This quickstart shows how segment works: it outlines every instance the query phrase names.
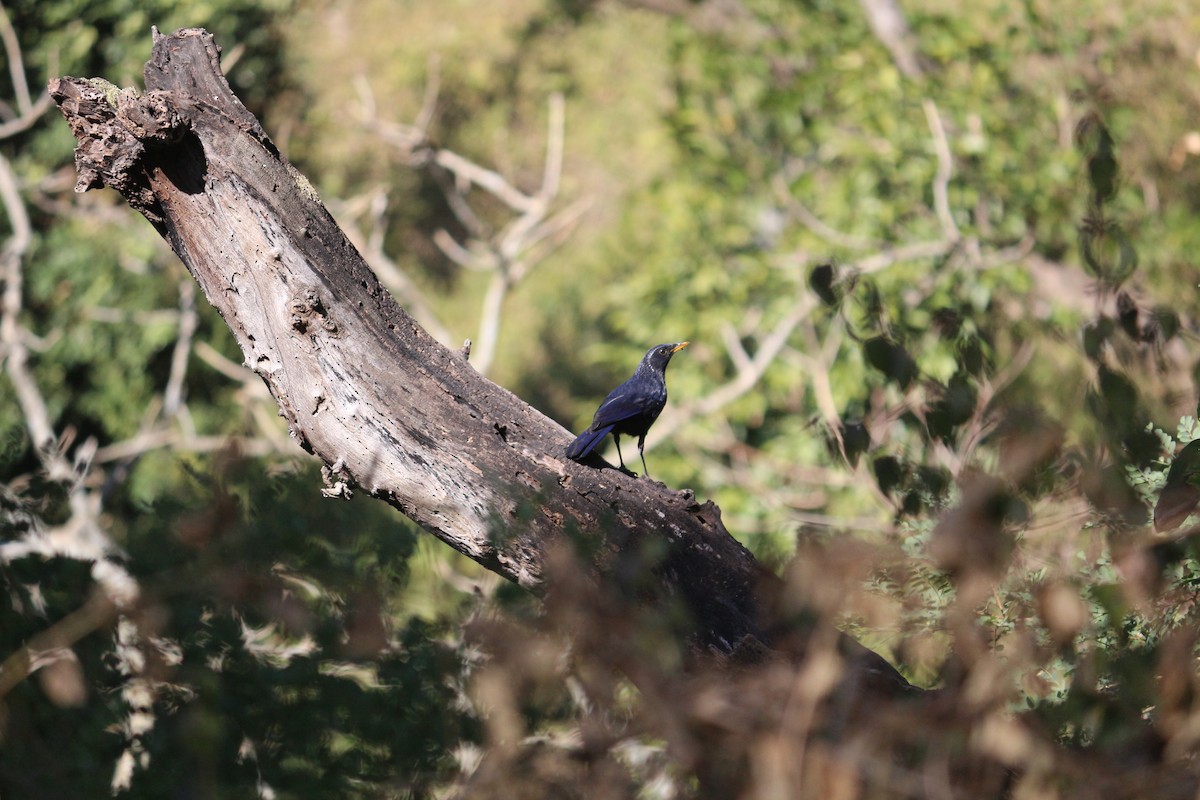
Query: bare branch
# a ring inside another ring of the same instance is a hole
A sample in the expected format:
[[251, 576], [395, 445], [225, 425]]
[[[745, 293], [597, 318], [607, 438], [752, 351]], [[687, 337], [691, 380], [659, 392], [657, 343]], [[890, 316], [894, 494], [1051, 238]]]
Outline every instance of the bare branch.
[[777, 172], [771, 179], [772, 188], [778, 201], [787, 209], [790, 214], [817, 235], [835, 245], [849, 249], [860, 250], [878, 247], [879, 243], [865, 238], [846, 234], [829, 226], [795, 198], [789, 187], [787, 177]]
[[98, 448], [94, 460], [98, 465], [134, 459], [147, 453], [168, 448], [176, 452], [205, 453], [219, 452], [232, 449], [248, 457], [261, 457], [273, 455], [284, 455], [293, 456], [298, 454], [295, 444], [283, 438], [278, 441], [261, 437], [217, 436], [189, 436], [171, 428], [158, 428], [137, 433], [133, 438]]
[[887, 49], [900, 72], [907, 78], [918, 78], [924, 73], [915, 37], [897, 0], [860, 0], [869, 25], [875, 35]]
[[[295, 443], [287, 437], [273, 413], [276, 408], [265, 385], [253, 371], [226, 358], [205, 342], [197, 342], [195, 349], [197, 357], [212, 368], [241, 385], [240, 395], [246, 398], [245, 403], [256, 423], [259, 433], [258, 437], [226, 437], [225, 442], [247, 455], [296, 455]], [[220, 437], [198, 437], [190, 430], [187, 437], [179, 440], [177, 446], [182, 449], [194, 452], [206, 452], [220, 449]]]
[[591, 199], [584, 198], [574, 202], [562, 211], [532, 229], [524, 246], [525, 257], [510, 267], [510, 276], [514, 285], [522, 280], [531, 268], [542, 261], [558, 248], [564, 244], [591, 207]]
[[[29, 129], [53, 105], [48, 92], [44, 89], [34, 101], [31, 96], [23, 62], [22, 50], [4, 5], [0, 2], [0, 38], [3, 42], [17, 105], [17, 114], [0, 125], [0, 139], [7, 138]], [[52, 54], [50, 68], [51, 74], [57, 71], [57, 54]]]
[[452, 212], [471, 237], [484, 241], [490, 239], [493, 233], [492, 228], [478, 216], [470, 205], [467, 199], [472, 183], [463, 176], [436, 170], [434, 174], [442, 185], [443, 193]]
[[902, 245], [896, 248], [882, 251], [861, 259], [846, 266], [862, 274], [873, 274], [900, 262], [946, 256], [954, 250], [955, 242], [946, 240], [936, 240]]
[[547, 237], [553, 236], [552, 247], [539, 252], [537, 259], [545, 257], [557, 242], [562, 240], [582, 216], [585, 205], [576, 203], [548, 222], [544, 219], [560, 188], [565, 135], [565, 102], [561, 93], [553, 93], [549, 101], [547, 143], [541, 189], [521, 208], [503, 197], [496, 195], [522, 214], [503, 231], [492, 248], [499, 256], [481, 311], [476, 366], [484, 374], [490, 371], [497, 348], [503, 302], [509, 290], [525, 276], [536, 262], [532, 248]]
[[498, 343], [503, 303], [510, 286], [506, 273], [501, 270], [495, 270], [492, 274], [481, 308], [478, 337], [473, 341], [478, 343], [473, 349], [474, 358], [472, 362], [482, 374], [487, 374], [493, 363]]
[[27, 365], [28, 352], [24, 342], [19, 320], [23, 305], [22, 259], [32, 240], [32, 230], [29, 218], [19, 192], [16, 178], [7, 159], [0, 154], [0, 200], [5, 208], [13, 233], [0, 252], [0, 269], [3, 273], [4, 291], [0, 307], [0, 344], [3, 348], [6, 370], [13, 386], [34, 446], [53, 479], [63, 480], [71, 478], [70, 470], [64, 471], [66, 464], [53, 458], [56, 439], [45, 402]]
[[173, 353], [168, 382], [164, 394], [162, 413], [168, 418], [176, 416], [180, 411], [183, 401], [187, 367], [192, 347], [192, 342], [198, 323], [198, 316], [196, 311], [194, 282], [189, 277], [179, 282], [180, 305], [179, 322], [179, 334]]
[[32, 553], [59, 555], [93, 562], [93, 577], [112, 603], [123, 608], [135, 601], [139, 590], [136, 581], [124, 569], [104, 556], [118, 550], [100, 526], [100, 493], [84, 489], [83, 482], [94, 460], [96, 441], [90, 438], [76, 448], [74, 460], [68, 460], [64, 452], [71, 437], [69, 433], [61, 441], [54, 431], [47, 405], [28, 365], [28, 352], [19, 318], [23, 309], [22, 259], [32, 240], [31, 224], [19, 191], [17, 179], [7, 159], [0, 155], [0, 197], [13, 232], [0, 251], [0, 274], [5, 284], [0, 300], [0, 350], [35, 451], [49, 479], [68, 485], [70, 516], [62, 525], [46, 531], [36, 520], [23, 538], [0, 544], [0, 563]]
[[782, 318], [761, 342], [747, 366], [737, 371], [732, 379], [703, 398], [676, 411], [669, 410], [661, 416], [647, 439], [646, 449], [650, 449], [656, 442], [664, 440], [691, 419], [711, 414], [747, 393], [755, 386], [783, 348], [795, 328], [815, 309], [817, 302], [813, 294], [805, 293], [800, 296], [787, 315]]
[[242, 383], [253, 386], [262, 387], [262, 397], [269, 397], [269, 393], [250, 369], [227, 358], [209, 344], [201, 341], [196, 343], [195, 354], [203, 362], [218, 372], [236, 382]]
[[565, 101], [562, 92], [556, 92], [550, 95], [547, 128], [547, 142], [542, 186], [538, 194], [546, 202], [558, 196], [562, 170], [565, 136]]
[[961, 239], [961, 234], [953, 218], [948, 196], [948, 186], [953, 174], [953, 160], [940, 114], [933, 101], [927, 98], [923, 102], [923, 107], [932, 136], [938, 160], [938, 168], [933, 185], [935, 210], [946, 237], [954, 241]]
[[810, 318], [803, 327], [803, 332], [809, 346], [806, 352], [795, 351], [804, 366], [813, 388], [814, 398], [827, 430], [834, 437], [844, 460], [849, 461], [846, 451], [841, 429], [841, 418], [833, 395], [830, 374], [830, 365], [841, 344], [844, 329], [839, 326], [831, 326], [823, 344], [819, 343], [816, 329]]
[[22, 116], [28, 115], [33, 107], [24, 68], [22, 50], [4, 5], [0, 2], [0, 38], [3, 42], [18, 108]]
[[423, 127], [400, 124], [379, 119], [373, 92], [365, 76], [359, 75], [354, 78], [354, 85], [359, 98], [359, 112], [364, 124], [376, 131], [384, 141], [394, 146], [410, 158], [414, 158], [419, 148], [427, 142], [427, 130]]
[[[803, 291], [790, 311], [763, 339], [754, 356], [747, 361], [745, 353], [738, 357], [735, 350], [730, 350], [730, 357], [735, 365], [735, 374], [730, 380], [698, 401], [676, 409], [667, 408], [646, 440], [648, 450], [667, 438], [691, 419], [714, 413], [753, 389], [784, 348], [788, 339], [799, 324], [808, 318], [817, 305], [816, 297]], [[865, 275], [878, 272], [900, 262], [947, 256], [958, 246], [957, 240], [943, 239], [909, 244], [875, 253], [845, 265], [846, 269]], [[814, 384], [823, 417], [836, 437], [838, 414], [830, 392], [820, 396], [820, 386]], [[816, 370], [818, 382], [820, 365], [809, 358], [806, 365]], [[838, 340], [831, 337], [825, 344], [836, 348]], [[831, 359], [833, 354], [825, 354], [822, 358]]]
[[433, 239], [434, 243], [445, 256], [458, 265], [473, 271], [480, 271], [486, 269], [494, 269], [497, 261], [489, 252], [474, 252], [464, 247], [445, 229], [439, 229], [434, 232]]
[[431, 125], [437, 109], [437, 102], [440, 91], [440, 57], [435, 53], [431, 53], [427, 62], [427, 75], [425, 89], [421, 108], [417, 116], [415, 125], [418, 130], [427, 131]]
[[33, 126], [42, 115], [52, 107], [52, 101], [48, 93], [42, 93], [31, 106], [28, 111], [15, 118], [0, 125], [0, 139], [8, 138], [24, 131]]
[[524, 213], [537, 208], [539, 201], [516, 188], [498, 173], [483, 167], [449, 150], [438, 149], [434, 158], [435, 163], [454, 175], [457, 181], [478, 186], [502, 201], [511, 209]]
[[749, 371], [753, 368], [750, 357], [741, 342], [737, 332], [733, 325], [727, 322], [722, 322], [720, 326], [720, 332], [727, 353], [737, 372]]
[[117, 608], [105, 594], [97, 591], [92, 593], [84, 605], [33, 636], [27, 643], [11, 654], [0, 665], [0, 700], [39, 667], [46, 664], [45, 655], [68, 648], [88, 635], [111, 624], [116, 618]]
[[122, 325], [132, 323], [138, 325], [177, 325], [179, 320], [179, 311], [174, 309], [130, 310], [109, 307], [95, 306], [84, 309], [82, 313], [85, 319], [96, 322]]

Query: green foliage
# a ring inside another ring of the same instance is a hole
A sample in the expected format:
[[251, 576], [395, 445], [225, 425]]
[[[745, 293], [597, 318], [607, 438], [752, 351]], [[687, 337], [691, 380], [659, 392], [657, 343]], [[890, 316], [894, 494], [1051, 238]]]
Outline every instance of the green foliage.
[[[705, 415], [691, 415], [649, 457], [656, 477], [719, 502], [728, 526], [767, 563], [786, 566], [790, 589], [926, 686], [941, 686], [966, 709], [998, 708], [1101, 763], [1154, 748], [1144, 718], [1170, 737], [1187, 701], [1164, 693], [1174, 663], [1191, 676], [1198, 556], [1192, 536], [1151, 537], [1147, 526], [1179, 447], [1197, 439], [1193, 337], [1199, 165], [1194, 146], [1194, 15], [1161, 2], [1128, 10], [1097, 2], [904, 6], [927, 74], [904, 77], [855, 4], [745, 0], [730, 17], [668, 16], [615, 4], [507, 0], [499, 3], [39, 2], [6, 3], [34, 86], [56, 71], [138, 83], [150, 30], [204, 24], [224, 47], [234, 88], [327, 198], [389, 191], [387, 249], [424, 289], [455, 335], [472, 336], [481, 284], [430, 244], [433, 229], [459, 231], [432, 177], [414, 172], [360, 122], [359, 78], [368, 80], [380, 118], [408, 123], [419, 111], [432, 54], [440, 58], [435, 138], [531, 190], [541, 178], [547, 94], [564, 91], [568, 112], [564, 192], [594, 200], [589, 221], [508, 299], [498, 378], [564, 424], [580, 424], [651, 343], [692, 340], [670, 369], [670, 415], [744, 379], [746, 361], [769, 355], [748, 387]], [[0, 792], [5, 797], [104, 796], [126, 747], [149, 756], [134, 772], [129, 795], [255, 796], [261, 781], [280, 797], [414, 797], [471, 789], [478, 796], [564, 796], [606, 786], [616, 796], [699, 793], [706, 760], [730, 764], [772, 724], [758, 724], [802, 683], [749, 685], [732, 706], [745, 713], [764, 697], [762, 717], [707, 713], [729, 675], [681, 677], [671, 608], [650, 620], [614, 612], [604, 598], [570, 597], [547, 608], [512, 586], [483, 601], [446, 587], [445, 575], [480, 577], [372, 502], [321, 500], [316, 473], [285, 460], [163, 451], [106, 462], [105, 520], [147, 596], [137, 624], [151, 637], [155, 726], [137, 738], [124, 732], [132, 708], [107, 626], [72, 644], [86, 700], [73, 706], [46, 667], [2, 697]], [[150, 230], [106, 194], [69, 199], [71, 136], [57, 118], [3, 142], [34, 216], [34, 243], [26, 258], [23, 323], [36, 337], [32, 367], [57, 429], [106, 446], [136, 436], [168, 383], [185, 274]], [[24, 556], [0, 571], [0, 657], [82, 606], [93, 583], [85, 563]], [[39, 475], [16, 400], [0, 398], [0, 458], [7, 541], [34, 517], [51, 526], [70, 517], [65, 487]], [[258, 435], [264, 430], [242, 386], [196, 357], [186, 369], [187, 420], [199, 436]], [[197, 341], [235, 364], [241, 360], [226, 327], [200, 298]]]
[[[124, 751], [133, 756], [129, 795], [257, 796], [260, 785], [271, 785], [278, 797], [359, 797], [394, 790], [416, 797], [457, 770], [451, 749], [478, 737], [476, 719], [459, 701], [468, 660], [456, 624], [467, 611], [457, 593], [418, 620], [402, 605], [415, 546], [412, 525], [381, 505], [357, 502], [352, 510], [320, 497], [315, 469], [296, 470], [290, 460], [254, 460], [153, 451], [115, 464], [104, 497], [105, 523], [144, 593], [136, 617], [146, 671], [131, 674], [105, 618], [81, 618], [98, 630], [71, 645], [67, 668], [46, 667], [5, 695], [0, 712], [0, 793], [9, 798], [107, 796]], [[159, 408], [179, 334], [182, 280], [191, 280], [151, 229], [105, 192], [71, 199], [73, 138], [56, 113], [0, 146], [22, 181], [35, 226], [33, 245], [25, 256], [22, 324], [35, 336], [31, 368], [54, 424], [69, 443], [94, 438], [101, 446], [134, 438]], [[208, 28], [235, 61], [228, 78], [245, 103], [260, 110], [286, 88], [278, 46], [279, 16], [291, 3], [234, 1], [206, 3], [8, 3], [5, 7], [17, 33], [34, 92], [54, 73], [103, 76], [123, 84], [139, 84], [152, 23], [164, 31], [197, 24]], [[94, 590], [87, 562], [33, 555], [9, 560], [0, 569], [0, 657], [6, 658], [75, 613]], [[0, 467], [5, 483], [3, 543], [34, 526], [53, 526], [71, 519], [66, 486], [39, 475], [17, 400], [10, 391], [0, 403]], [[201, 437], [260, 433], [241, 387], [193, 354], [184, 378], [188, 425]], [[226, 325], [200, 297], [195, 343], [240, 362]], [[128, 727], [137, 709], [124, 690], [139, 673], [154, 683], [151, 728], [134, 736]]]
[[[137, 744], [149, 755], [149, 766], [133, 777], [134, 796], [159, 797], [188, 787], [202, 796], [251, 795], [261, 780], [284, 797], [361, 797], [400, 784], [414, 797], [455, 770], [451, 749], [478, 736], [475, 718], [457, 703], [469, 664], [454, 625], [461, 612], [448, 607], [437, 620], [408, 619], [406, 610], [393, 604], [405, 585], [416, 530], [381, 504], [360, 504], [352, 518], [313, 490], [315, 469], [263, 479], [255, 462], [196, 459], [156, 465], [176, 472], [175, 494], [132, 509], [117, 503], [111, 513], [130, 522], [122, 540], [146, 598], [138, 618], [143, 630], [174, 644], [174, 657], [151, 650], [158, 682], [157, 723]], [[31, 682], [6, 699], [7, 729], [25, 734], [6, 738], [6, 797], [40, 796], [21, 776], [54, 774], [66, 793], [104, 794], [123, 744], [113, 731], [131, 711], [113, 690], [120, 685], [108, 636], [94, 635], [75, 650], [88, 685], [101, 691], [83, 710], [48, 705]], [[48, 620], [61, 618], [87, 593], [88, 565], [67, 560], [49, 564], [25, 557], [5, 567], [7, 607], [2, 650], [10, 653]], [[55, 770], [55, 753], [92, 753], [94, 761], [71, 760], [71, 771]]]

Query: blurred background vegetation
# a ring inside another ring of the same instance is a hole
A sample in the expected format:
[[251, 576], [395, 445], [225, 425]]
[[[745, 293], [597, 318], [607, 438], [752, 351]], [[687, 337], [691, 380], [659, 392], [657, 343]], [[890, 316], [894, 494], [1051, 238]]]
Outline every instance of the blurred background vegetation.
[[[715, 741], [696, 733], [708, 683], [671, 684], [679, 654], [652, 636], [624, 662], [580, 640], [580, 625], [605, 623], [583, 598], [549, 616], [379, 503], [322, 499], [318, 468], [295, 447], [221, 321], [153, 230], [110, 190], [75, 195], [71, 131], [36, 96], [50, 77], [76, 74], [139, 86], [151, 28], [207, 27], [217, 38], [231, 86], [310, 181], [401, 302], [450, 347], [472, 337], [490, 376], [569, 428], [585, 425], [598, 400], [657, 342], [692, 340], [670, 369], [671, 401], [650, 439], [655, 478], [718, 502], [728, 528], [811, 603], [926, 687], [941, 687], [973, 710], [967, 738], [1029, 797], [1086, 796], [1108, 768], [1126, 776], [1104, 796], [1131, 796], [1195, 773], [1195, 549], [1188, 535], [1154, 536], [1149, 516], [1177, 447], [1196, 438], [1196, 288], [1200, 280], [1200, 13], [1188, 3], [905, 0], [898, 26], [881, 0], [508, 0], [107, 2], [8, 0], [3, 42], [13, 87], [0, 107], [0, 152], [23, 211], [6, 198], [4, 389], [0, 394], [0, 585], [0, 797], [428, 797], [685, 797], [725, 784], [749, 796], [921, 796], [920, 763], [881, 757], [865, 772], [853, 757], [803, 745], [777, 776], [757, 719], [728, 722], [751, 768], [717, 779], [700, 769]], [[101, 564], [114, 564], [138, 582], [138, 613], [121, 615], [95, 598]], [[59, 441], [52, 454], [33, 445], [23, 368]], [[1066, 753], [1097, 754], [1098, 771], [1033, 747], [1032, 729]], [[809, 737], [786, 726], [788, 748]], [[72, 546], [82, 529], [97, 550]]]

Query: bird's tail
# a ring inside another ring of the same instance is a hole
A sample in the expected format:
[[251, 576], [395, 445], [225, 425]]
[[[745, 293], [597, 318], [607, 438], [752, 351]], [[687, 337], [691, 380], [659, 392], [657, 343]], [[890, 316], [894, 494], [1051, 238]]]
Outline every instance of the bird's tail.
[[609, 425], [595, 430], [589, 429], [580, 434], [566, 449], [566, 456], [574, 460], [579, 460], [587, 456], [611, 430], [613, 426]]

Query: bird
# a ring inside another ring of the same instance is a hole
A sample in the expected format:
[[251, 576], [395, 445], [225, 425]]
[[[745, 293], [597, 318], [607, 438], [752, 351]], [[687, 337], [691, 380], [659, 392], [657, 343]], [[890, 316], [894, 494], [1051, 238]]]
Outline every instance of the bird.
[[611, 432], [616, 442], [621, 469], [627, 472], [620, 448], [621, 434], [638, 437], [638, 446], [644, 472], [649, 475], [644, 456], [644, 443], [646, 434], [665, 406], [667, 399], [665, 371], [673, 355], [689, 345], [688, 341], [657, 345], [647, 352], [631, 377], [607, 395], [596, 411], [591, 425], [566, 448], [566, 457], [580, 462]]

